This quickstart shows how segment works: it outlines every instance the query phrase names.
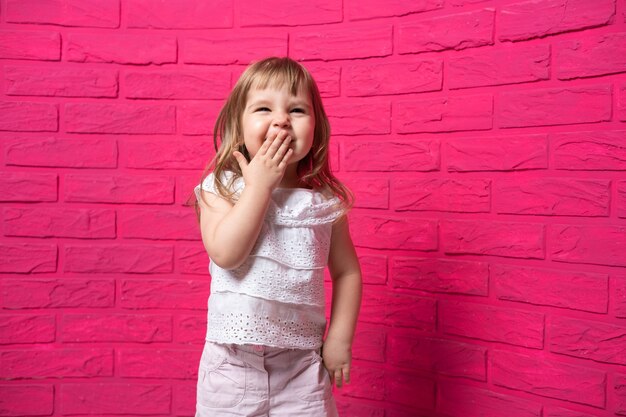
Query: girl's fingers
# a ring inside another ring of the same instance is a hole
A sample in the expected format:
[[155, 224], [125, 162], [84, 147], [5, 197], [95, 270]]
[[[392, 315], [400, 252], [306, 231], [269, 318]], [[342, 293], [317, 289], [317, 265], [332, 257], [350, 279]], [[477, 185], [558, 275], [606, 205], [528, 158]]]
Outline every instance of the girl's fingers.
[[238, 151], [234, 151], [233, 154], [237, 162], [242, 170], [246, 168], [248, 164], [248, 163], [244, 155]]
[[289, 149], [289, 145], [291, 141], [291, 137], [286, 137], [282, 142], [282, 143], [276, 152], [273, 158], [276, 162], [280, 163], [284, 158], [284, 157]]
[[293, 152], [293, 149], [289, 148], [285, 154], [283, 158], [279, 163], [278, 166], [280, 169], [284, 169], [286, 167], [288, 160]]
[[268, 142], [270, 142], [269, 146], [264, 154], [266, 156], [270, 158], [274, 158], [275, 155], [278, 150], [282, 144], [286, 135], [286, 133], [282, 131], [280, 131], [272, 141], [268, 137]]
[[349, 384], [350, 382], [350, 368], [349, 366], [345, 366], [343, 369], [343, 378], [346, 384]]
[[342, 373], [341, 369], [336, 369], [334, 372], [334, 379], [335, 385], [338, 389], [339, 388], [342, 386]]

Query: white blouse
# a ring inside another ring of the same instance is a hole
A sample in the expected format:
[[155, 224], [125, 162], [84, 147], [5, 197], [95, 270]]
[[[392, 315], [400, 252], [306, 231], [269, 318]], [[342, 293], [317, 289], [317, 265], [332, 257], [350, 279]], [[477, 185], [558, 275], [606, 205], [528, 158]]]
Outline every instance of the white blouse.
[[[206, 340], [220, 343], [257, 344], [285, 348], [317, 349], [321, 346], [326, 325], [325, 314], [324, 269], [328, 260], [333, 221], [341, 214], [340, 200], [336, 197], [328, 198], [318, 191], [299, 188], [276, 188], [273, 192], [260, 234], [249, 256], [240, 267], [228, 270], [223, 269], [210, 260], [211, 292], [208, 302], [208, 326]], [[214, 175], [210, 174], [202, 184], [202, 189], [217, 194], [214, 184]], [[241, 177], [232, 184], [237, 197], [245, 186]], [[229, 172], [224, 175], [222, 183], [226, 185], [233, 174]], [[195, 187], [196, 196], [200, 199], [200, 184]]]

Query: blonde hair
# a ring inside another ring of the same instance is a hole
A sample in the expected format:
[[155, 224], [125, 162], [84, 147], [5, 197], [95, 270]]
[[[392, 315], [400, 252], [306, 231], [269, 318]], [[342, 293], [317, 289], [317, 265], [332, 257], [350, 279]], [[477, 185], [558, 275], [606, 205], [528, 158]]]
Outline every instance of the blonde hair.
[[[252, 64], [242, 74], [228, 97], [217, 118], [213, 131], [214, 145], [216, 154], [203, 173], [200, 182], [200, 185], [211, 172], [215, 174], [214, 185], [222, 197], [234, 203], [233, 182], [242, 176], [241, 170], [233, 154], [234, 150], [241, 152], [249, 161], [250, 157], [243, 140], [241, 118], [246, 105], [248, 93], [253, 88], [263, 89], [268, 88], [286, 88], [295, 96], [301, 87], [310, 93], [315, 120], [314, 137], [311, 149], [305, 157], [298, 162], [298, 174], [302, 183], [308, 187], [337, 197], [341, 200], [344, 213], [352, 207], [354, 197], [350, 190], [331, 173], [328, 157], [330, 134], [330, 125], [324, 109], [318, 87], [310, 73], [301, 65], [289, 57], [270, 57]], [[228, 184], [222, 184], [221, 179], [225, 171], [230, 171], [234, 174]], [[199, 204], [193, 193], [190, 199], [193, 203], [199, 222], [200, 216]]]

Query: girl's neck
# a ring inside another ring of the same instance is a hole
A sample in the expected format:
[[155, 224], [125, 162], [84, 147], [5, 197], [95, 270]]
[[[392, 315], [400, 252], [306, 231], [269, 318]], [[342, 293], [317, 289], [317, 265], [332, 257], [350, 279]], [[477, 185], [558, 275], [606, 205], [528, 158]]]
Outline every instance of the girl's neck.
[[298, 188], [303, 187], [297, 172], [297, 163], [289, 165], [286, 170], [284, 175], [279, 185], [280, 188]]

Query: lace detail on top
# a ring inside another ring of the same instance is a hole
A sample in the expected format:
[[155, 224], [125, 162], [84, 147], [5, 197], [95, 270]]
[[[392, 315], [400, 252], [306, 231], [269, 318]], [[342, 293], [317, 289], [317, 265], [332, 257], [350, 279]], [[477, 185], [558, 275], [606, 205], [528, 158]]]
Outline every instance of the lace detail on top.
[[[342, 213], [338, 198], [328, 198], [316, 190], [278, 188], [273, 191], [259, 237], [245, 262], [237, 268], [227, 270], [220, 267], [211, 260], [210, 269], [212, 279], [209, 306], [207, 340], [225, 343], [254, 343], [280, 347], [301, 348], [320, 347], [325, 327], [324, 301], [324, 269], [328, 260], [333, 221]], [[201, 188], [217, 194], [211, 173], [203, 183]], [[233, 184], [236, 196], [241, 193], [245, 185], [240, 177]], [[226, 172], [221, 181], [227, 185], [233, 174]], [[198, 184], [196, 194], [201, 189]]]
[[227, 293], [212, 293], [208, 304], [208, 326], [206, 340], [222, 343], [255, 344], [285, 348], [314, 349], [321, 347], [326, 323], [323, 308], [315, 308], [282, 303], [260, 299], [246, 295], [226, 292]]
[[[249, 257], [240, 268], [225, 270], [216, 266], [215, 264], [211, 264], [210, 270], [212, 281], [211, 286], [217, 290], [244, 293], [261, 298], [289, 303], [319, 306], [324, 306], [325, 297], [323, 269], [308, 270], [306, 269], [298, 270], [291, 268], [286, 268], [281, 264], [271, 259], [256, 257]], [[254, 279], [247, 279], [253, 275]]]

